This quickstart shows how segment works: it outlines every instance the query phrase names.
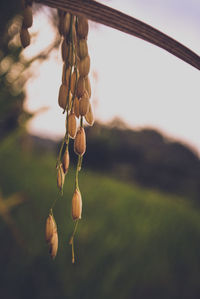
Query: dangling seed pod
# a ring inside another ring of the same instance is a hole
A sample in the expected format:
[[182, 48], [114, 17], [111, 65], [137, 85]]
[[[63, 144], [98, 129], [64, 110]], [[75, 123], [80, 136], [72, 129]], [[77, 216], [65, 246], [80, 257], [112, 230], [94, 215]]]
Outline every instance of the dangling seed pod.
[[53, 219], [52, 215], [49, 214], [48, 218], [46, 220], [45, 234], [45, 238], [47, 243], [50, 243], [50, 241], [53, 235], [53, 233], [55, 229], [55, 223]]
[[20, 32], [20, 37], [21, 43], [23, 48], [26, 48], [30, 43], [30, 35], [28, 31], [28, 27], [29, 29], [32, 25], [33, 23], [32, 6], [31, 8], [32, 2], [33, 1], [27, 1], [23, 0], [25, 1], [21, 1], [21, 5], [23, 12], [22, 14], [23, 18], [22, 25]]
[[73, 220], [76, 220], [81, 219], [82, 211], [82, 199], [80, 191], [77, 189], [76, 189], [73, 195], [72, 202], [72, 216]]
[[83, 97], [80, 98], [79, 103], [79, 113], [81, 116], [85, 116], [88, 113], [89, 109], [89, 104], [90, 104], [88, 95], [85, 91], [85, 95], [84, 93]]
[[86, 38], [88, 34], [88, 28], [89, 30], [88, 24], [88, 20], [84, 17], [80, 16], [82, 17], [78, 17], [77, 28], [77, 34], [79, 37], [80, 38]]
[[74, 142], [74, 150], [77, 155], [83, 156], [86, 150], [86, 140], [85, 131], [83, 127], [80, 127], [78, 131], [77, 132]]
[[86, 57], [85, 57], [81, 60], [80, 61], [78, 66], [79, 68], [79, 72], [80, 76], [84, 77], [88, 75], [89, 74], [90, 66], [90, 58], [88, 54]]
[[57, 231], [54, 231], [53, 235], [50, 242], [50, 248], [49, 252], [51, 256], [52, 260], [53, 259], [56, 257], [58, 248], [58, 236]]
[[93, 126], [94, 122], [94, 117], [91, 105], [91, 103], [89, 103], [89, 109], [86, 115], [85, 114], [85, 119], [90, 126]]
[[76, 117], [79, 118], [80, 114], [79, 113], [79, 101], [77, 97], [75, 97], [74, 102], [74, 112]]
[[73, 140], [75, 138], [76, 134], [76, 120], [75, 115], [74, 113], [70, 113], [68, 117], [68, 130], [69, 138], [70, 136]]
[[66, 149], [64, 154], [63, 157], [62, 162], [62, 166], [64, 174], [66, 174], [68, 172], [70, 160], [69, 153], [68, 149]]
[[57, 226], [55, 220], [51, 214], [50, 213], [46, 221], [45, 232], [45, 237], [47, 244], [48, 242], [49, 248], [49, 252], [52, 258], [53, 259], [54, 259], [57, 253], [58, 245], [58, 241]]
[[23, 48], [25, 48], [30, 45], [30, 35], [27, 29], [26, 28], [22, 28], [20, 33], [20, 37], [21, 43]]
[[62, 190], [64, 183], [65, 177], [62, 165], [61, 163], [58, 167], [57, 176], [57, 185], [60, 190]]

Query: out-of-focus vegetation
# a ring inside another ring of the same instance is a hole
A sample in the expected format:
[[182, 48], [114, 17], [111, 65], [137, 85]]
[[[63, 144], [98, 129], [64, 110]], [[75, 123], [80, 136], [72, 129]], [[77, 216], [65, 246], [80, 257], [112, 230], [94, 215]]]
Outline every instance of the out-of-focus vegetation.
[[83, 199], [83, 218], [80, 223], [75, 241], [76, 261], [75, 265], [71, 265], [71, 249], [68, 243], [73, 227], [71, 219], [71, 203], [74, 181], [74, 171], [72, 166], [66, 178], [64, 195], [57, 203], [54, 214], [58, 225], [59, 241], [59, 248], [58, 255], [54, 261], [50, 260], [47, 246], [44, 240], [44, 226], [49, 207], [57, 196], [55, 164], [56, 157], [52, 154], [44, 153], [36, 154], [23, 150], [13, 137], [9, 137], [0, 145], [0, 163], [1, 167], [0, 186], [5, 205], [10, 195], [20, 191], [26, 199], [18, 206], [8, 208], [8, 214], [12, 220], [19, 235], [13, 234], [12, 228], [2, 216], [4, 211], [0, 209], [0, 237], [1, 241], [0, 254], [1, 269], [0, 273], [1, 289], [1, 296], [6, 299], [41, 298], [147, 298], [199, 298], [200, 287], [199, 280], [200, 258], [199, 248], [200, 240], [200, 212], [188, 201], [179, 197], [166, 195], [150, 189], [141, 188], [94, 172], [83, 170], [80, 179], [80, 183]]

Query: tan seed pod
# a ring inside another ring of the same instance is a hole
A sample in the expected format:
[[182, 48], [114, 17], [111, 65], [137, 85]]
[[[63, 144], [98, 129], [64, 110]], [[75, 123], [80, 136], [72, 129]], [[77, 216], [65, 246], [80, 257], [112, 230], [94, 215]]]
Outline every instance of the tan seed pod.
[[56, 225], [54, 220], [52, 216], [52, 215], [49, 214], [49, 215], [46, 220], [45, 235], [46, 242], [49, 243], [53, 235], [53, 233], [55, 229], [55, 225]]
[[59, 91], [58, 102], [59, 106], [64, 109], [66, 109], [67, 103], [68, 88], [65, 84], [61, 84]]
[[66, 41], [66, 39], [63, 39], [63, 41], [61, 47], [62, 60], [65, 62], [67, 60], [69, 53], [69, 46]]
[[20, 37], [21, 43], [23, 48], [26, 48], [30, 43], [30, 35], [27, 29], [25, 28], [21, 28]]
[[91, 103], [89, 103], [89, 109], [86, 115], [85, 114], [85, 119], [90, 126], [92, 126], [94, 123], [94, 117], [92, 109]]
[[57, 176], [57, 185], [60, 190], [62, 189], [64, 184], [65, 176], [62, 165], [61, 163], [58, 167]]
[[86, 76], [85, 79], [85, 89], [87, 90], [89, 98], [91, 97], [91, 87], [90, 80], [88, 76]]
[[88, 34], [88, 28], [89, 30], [88, 21], [85, 17], [81, 16], [79, 18], [78, 16], [77, 29], [77, 33], [80, 38], [86, 38]]
[[67, 12], [64, 17], [63, 24], [63, 34], [65, 37], [69, 34], [70, 28], [71, 17], [70, 13]]
[[28, 5], [28, 6], [25, 7], [23, 14], [24, 15], [23, 22], [23, 26], [24, 28], [28, 28], [32, 26], [33, 22], [32, 7]]
[[79, 72], [80, 76], [84, 77], [88, 75], [89, 74], [90, 66], [90, 58], [88, 54], [87, 56], [80, 60], [78, 64]]
[[68, 117], [68, 133], [71, 138], [74, 139], [76, 135], [76, 118], [74, 113], [70, 113]]
[[73, 49], [73, 46], [70, 42], [69, 46], [68, 61], [68, 62], [72, 67], [75, 63], [75, 57]]
[[84, 154], [86, 150], [86, 138], [85, 131], [83, 127], [80, 127], [78, 131], [77, 132], [74, 142], [74, 150], [76, 154], [81, 156], [84, 155]]
[[53, 235], [50, 242], [50, 248], [49, 252], [51, 256], [52, 260], [53, 259], [56, 257], [58, 248], [58, 236], [57, 231], [54, 231]]
[[79, 79], [77, 83], [77, 87], [76, 94], [78, 98], [82, 97], [85, 91], [85, 78], [83, 77], [79, 77]]
[[87, 41], [85, 39], [81, 39], [80, 41], [79, 39], [78, 50], [78, 54], [81, 59], [88, 55], [88, 50]]
[[87, 95], [85, 91], [85, 95], [84, 93], [83, 97], [80, 98], [79, 103], [79, 113], [81, 116], [85, 116], [88, 113], [89, 109], [89, 103], [90, 105], [88, 94]]
[[79, 111], [79, 101], [77, 97], [75, 97], [74, 102], [74, 112], [76, 117], [79, 118], [79, 114], [80, 116]]
[[71, 70], [71, 66], [67, 66], [65, 62], [63, 65], [62, 78], [62, 83], [66, 85], [67, 87], [69, 83], [69, 81]]
[[73, 195], [72, 202], [72, 216], [73, 220], [76, 220], [81, 219], [82, 211], [82, 199], [80, 191], [77, 189], [76, 189]]
[[70, 160], [69, 153], [68, 149], [67, 148], [63, 156], [62, 161], [62, 165], [64, 173], [65, 174], [68, 172]]
[[78, 79], [78, 71], [76, 75], [76, 72], [75, 69], [73, 73], [72, 72], [71, 81], [71, 90], [72, 94], [74, 94], [76, 85], [76, 76], [77, 76], [77, 81]]

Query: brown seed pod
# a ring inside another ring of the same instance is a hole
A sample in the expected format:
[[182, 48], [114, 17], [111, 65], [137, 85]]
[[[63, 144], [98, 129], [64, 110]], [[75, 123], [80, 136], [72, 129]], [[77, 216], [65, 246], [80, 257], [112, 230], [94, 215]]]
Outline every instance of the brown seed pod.
[[78, 64], [79, 72], [80, 76], [84, 77], [88, 75], [89, 74], [90, 66], [90, 58], [88, 54], [87, 56], [80, 60]]
[[83, 127], [80, 127], [78, 131], [77, 132], [74, 142], [74, 150], [76, 154], [81, 156], [84, 155], [84, 154], [86, 150], [86, 140], [85, 131]]
[[57, 176], [57, 185], [60, 190], [62, 189], [64, 184], [65, 176], [62, 165], [61, 163], [58, 167]]
[[79, 113], [81, 116], [85, 116], [88, 113], [89, 109], [89, 98], [87, 92], [85, 91], [84, 95], [80, 98], [79, 103]]
[[62, 161], [62, 165], [64, 174], [66, 174], [68, 172], [70, 160], [69, 153], [68, 149], [67, 148], [63, 156]]
[[79, 79], [77, 85], [77, 89], [76, 94], [78, 98], [82, 97], [85, 91], [85, 78], [83, 77], [79, 77]]
[[94, 117], [92, 109], [91, 103], [89, 103], [89, 109], [86, 115], [85, 114], [85, 119], [90, 126], [92, 126], [94, 123]]
[[20, 37], [21, 43], [23, 48], [26, 48], [30, 43], [30, 35], [27, 29], [25, 28], [21, 28]]
[[72, 94], [74, 94], [76, 85], [76, 76], [77, 76], [77, 80], [78, 80], [78, 72], [77, 70], [77, 75], [76, 74], [76, 73], [75, 69], [73, 73], [72, 72], [71, 81], [71, 90]]
[[71, 138], [74, 139], [76, 135], [76, 118], [74, 113], [70, 113], [68, 117], [68, 133]]
[[71, 70], [71, 66], [67, 66], [65, 62], [63, 65], [62, 78], [62, 83], [66, 85], [67, 87], [69, 83], [69, 81]]
[[79, 118], [79, 114], [80, 116], [79, 111], [79, 101], [77, 97], [75, 97], [74, 102], [74, 112], [76, 117]]
[[72, 67], [75, 63], [75, 57], [73, 49], [73, 46], [70, 42], [69, 46], [68, 61], [68, 62]]
[[85, 39], [81, 39], [80, 41], [79, 39], [78, 48], [78, 54], [81, 59], [88, 55], [88, 50], [87, 41]]
[[72, 216], [73, 220], [81, 219], [82, 211], [82, 199], [80, 191], [77, 189], [76, 189], [73, 195], [72, 202]]
[[87, 90], [89, 98], [91, 97], [91, 87], [90, 80], [88, 76], [86, 76], [85, 79], [85, 89]]
[[61, 47], [62, 60], [65, 62], [67, 60], [69, 53], [69, 46], [66, 41], [66, 39], [63, 39], [63, 41]]
[[28, 5], [29, 6], [26, 6], [23, 12], [24, 17], [23, 20], [23, 25], [21, 25], [25, 28], [28, 28], [32, 26], [33, 22], [32, 7]]
[[53, 235], [53, 233], [55, 229], [55, 227], [56, 225], [52, 215], [49, 214], [49, 215], [46, 220], [45, 233], [45, 238], [47, 243], [49, 243]]
[[53, 260], [56, 256], [58, 248], [58, 236], [57, 231], [54, 231], [53, 235], [50, 242], [50, 248], [49, 252], [51, 256], [51, 257]]
[[86, 38], [88, 34], [88, 28], [89, 30], [88, 21], [85, 17], [81, 16], [79, 18], [78, 16], [77, 29], [77, 34], [79, 37], [80, 38]]
[[64, 109], [66, 109], [67, 103], [68, 88], [65, 84], [61, 84], [59, 91], [58, 102], [59, 106]]
[[70, 13], [67, 12], [64, 17], [63, 22], [63, 34], [65, 37], [69, 34], [70, 28], [71, 17]]

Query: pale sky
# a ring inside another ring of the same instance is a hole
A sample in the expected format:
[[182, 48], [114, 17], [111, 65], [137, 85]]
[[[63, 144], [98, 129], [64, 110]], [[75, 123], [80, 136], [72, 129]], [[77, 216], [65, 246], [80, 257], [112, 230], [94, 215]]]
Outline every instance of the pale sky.
[[[200, 107], [200, 72], [167, 52], [149, 43], [107, 27], [100, 25], [91, 27], [88, 38], [89, 51], [91, 59], [91, 77], [93, 94], [92, 101], [94, 105], [96, 119], [104, 122], [108, 122], [115, 117], [119, 117], [133, 128], [151, 127], [159, 130], [166, 135], [191, 145], [200, 155], [200, 119], [199, 115]], [[194, 0], [140, 0], [121, 1], [103, 1], [111, 6], [137, 18], [153, 26], [174, 38], [190, 48], [200, 55], [200, 0]], [[28, 96], [26, 106], [29, 110], [34, 111], [45, 106], [49, 109], [34, 118], [29, 125], [29, 129], [32, 133], [53, 138], [63, 136], [65, 128], [65, 117], [57, 103], [58, 91], [61, 80], [62, 64], [59, 51], [52, 53], [50, 59], [41, 65], [36, 66], [36, 75], [27, 83], [27, 92]], [[35, 44], [25, 51], [25, 55], [31, 55], [40, 46], [41, 48], [53, 39], [54, 34], [53, 30], [49, 28], [48, 21], [45, 17], [40, 15], [34, 21], [33, 32], [39, 29], [40, 33]], [[97, 74], [98, 80], [94, 79], [93, 73]]]

